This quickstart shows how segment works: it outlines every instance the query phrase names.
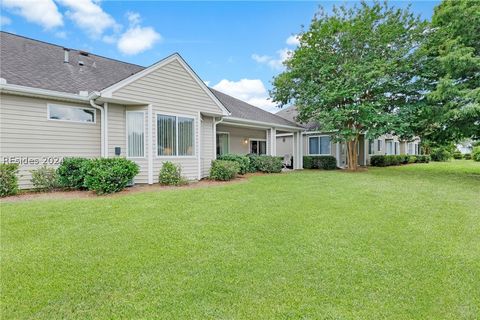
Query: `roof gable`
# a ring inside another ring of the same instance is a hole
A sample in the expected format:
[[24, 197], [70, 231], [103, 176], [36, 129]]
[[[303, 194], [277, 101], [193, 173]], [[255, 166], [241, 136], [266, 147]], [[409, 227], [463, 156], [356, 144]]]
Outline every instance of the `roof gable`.
[[141, 82], [161, 83], [166, 81], [166, 78], [162, 69], [170, 69], [172, 77], [178, 77], [180, 81], [184, 81], [192, 91], [199, 91], [195, 94], [205, 95], [211, 100], [221, 114], [228, 116], [229, 112], [224, 106], [192, 69], [178, 53], [175, 53], [163, 59], [149, 67], [100, 91], [101, 96], [109, 98], [117, 95], [127, 88], [137, 86], [142, 86]]

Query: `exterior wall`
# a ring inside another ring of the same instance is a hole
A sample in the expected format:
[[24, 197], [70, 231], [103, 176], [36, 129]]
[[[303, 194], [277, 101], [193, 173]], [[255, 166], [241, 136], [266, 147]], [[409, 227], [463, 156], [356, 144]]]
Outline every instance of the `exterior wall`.
[[[22, 161], [19, 173], [19, 188], [32, 188], [30, 171], [45, 163], [47, 166], [56, 167], [63, 158], [75, 156], [86, 157], [99, 157], [101, 153], [100, 111], [96, 111], [96, 120], [95, 124], [47, 120], [47, 103], [53, 103], [61, 105], [91, 107], [77, 103], [65, 102], [1, 94], [0, 99], [0, 156], [3, 163], [8, 158], [12, 157]], [[22, 163], [29, 160], [30, 164]]]
[[[229, 153], [238, 154], [244, 155], [249, 153], [249, 141], [251, 139], [267, 139], [267, 130], [255, 129], [254, 128], [236, 127], [223, 124], [218, 124], [217, 127], [216, 132], [225, 132], [229, 133], [229, 146], [230, 148]], [[245, 144], [246, 139], [248, 142]]]
[[293, 147], [293, 133], [292, 135], [276, 137], [276, 155], [279, 156], [283, 156], [287, 154], [289, 154], [293, 156], [294, 152]]
[[214, 120], [212, 117], [208, 117], [204, 116], [201, 122], [201, 155], [200, 153], [201, 161], [201, 177], [203, 178], [209, 176], [211, 164], [211, 161], [216, 158], [215, 144], [214, 129]]
[[[142, 171], [137, 177], [135, 183], [148, 183], [148, 143], [153, 144], [153, 183], [158, 182], [158, 173], [164, 161], [171, 161], [181, 166], [183, 175], [187, 178], [193, 180], [206, 175], [214, 156], [210, 153], [205, 153], [202, 159], [202, 146], [210, 137], [202, 137], [200, 143], [200, 131], [206, 134], [206, 130], [200, 130], [200, 112], [211, 113], [220, 113], [219, 107], [215, 103], [178, 61], [172, 61], [166, 65], [123, 87], [112, 93], [112, 97], [140, 101], [145, 104], [140, 109], [145, 110], [146, 118], [146, 127], [148, 131], [148, 105], [152, 105], [153, 117], [153, 132], [151, 141], [147, 141], [146, 157], [141, 159], [132, 159], [140, 165]], [[163, 157], [157, 156], [157, 135], [156, 120], [157, 114], [162, 114], [193, 117], [194, 121], [195, 143], [193, 156], [185, 156], [181, 157], [175, 156]], [[208, 119], [204, 126], [208, 126]], [[127, 110], [133, 110], [130, 106]], [[208, 141], [206, 147], [208, 150]]]
[[107, 148], [109, 157], [115, 157], [115, 147], [121, 147], [121, 152], [120, 156], [126, 157], [126, 107], [122, 105], [108, 104], [107, 120], [108, 126], [108, 146]]

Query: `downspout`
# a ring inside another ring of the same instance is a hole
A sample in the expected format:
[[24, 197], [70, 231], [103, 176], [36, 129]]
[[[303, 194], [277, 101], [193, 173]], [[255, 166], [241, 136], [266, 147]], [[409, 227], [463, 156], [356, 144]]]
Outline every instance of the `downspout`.
[[223, 122], [224, 118], [222, 116], [219, 121], [215, 121], [215, 117], [213, 118], [214, 122], [213, 126], [214, 132], [213, 137], [213, 141], [214, 151], [213, 149], [214, 155], [213, 153], [214, 159], [216, 159], [216, 152], [217, 148], [216, 141], [216, 129], [217, 125]]
[[90, 95], [89, 99], [90, 105], [94, 108], [98, 110], [100, 110], [101, 120], [101, 157], [105, 157], [105, 116], [104, 109], [102, 106], [95, 104], [95, 99], [99, 98], [99, 94], [95, 92], [94, 92]]

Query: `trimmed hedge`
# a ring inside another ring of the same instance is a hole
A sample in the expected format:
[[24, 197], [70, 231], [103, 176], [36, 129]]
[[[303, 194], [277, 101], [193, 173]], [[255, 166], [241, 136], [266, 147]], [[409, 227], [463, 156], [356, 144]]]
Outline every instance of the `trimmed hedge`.
[[388, 166], [393, 166], [402, 164], [413, 163], [428, 163], [430, 160], [430, 156], [426, 155], [374, 155], [370, 157], [370, 165], [373, 166], [383, 167]]
[[336, 158], [333, 156], [304, 156], [303, 159], [303, 168], [306, 169], [316, 169], [333, 170], [337, 168], [336, 163]]
[[188, 182], [181, 175], [181, 167], [169, 161], [165, 161], [167, 162], [164, 162], [161, 169], [160, 168], [159, 177], [159, 183], [163, 185], [173, 185], [177, 186], [180, 185], [185, 184]]
[[471, 156], [473, 160], [478, 162], [479, 160], [480, 162], [480, 146], [475, 146], [477, 147], [474, 147], [472, 152], [472, 156]]
[[89, 159], [77, 157], [73, 157], [71, 158], [64, 158], [61, 164], [57, 169], [58, 181], [61, 186], [68, 188], [79, 189], [85, 189], [84, 179], [85, 179], [83, 167], [89, 161]]
[[278, 173], [282, 171], [283, 165], [283, 157], [263, 155], [249, 154], [247, 156], [250, 160], [249, 172]]
[[224, 181], [233, 180], [240, 171], [240, 165], [236, 161], [220, 160], [214, 160], [211, 167], [210, 174], [210, 179]]
[[19, 163], [12, 163], [10, 164], [0, 164], [0, 197], [6, 197], [4, 196], [14, 195], [18, 193], [18, 179], [17, 175], [19, 167]]
[[97, 159], [93, 159], [86, 162], [83, 167], [85, 179], [85, 185], [89, 190], [94, 191], [98, 194], [105, 194], [117, 192], [123, 190], [133, 179], [139, 172], [139, 167], [135, 162], [122, 158], [99, 158]]
[[34, 187], [38, 191], [51, 191], [59, 187], [57, 172], [54, 168], [50, 168], [45, 165], [38, 168], [30, 171], [32, 176], [31, 181]]
[[432, 161], [443, 162], [449, 161], [451, 159], [452, 155], [449, 151], [443, 148], [436, 148], [432, 150], [430, 155]]
[[242, 155], [230, 154], [226, 154], [217, 157], [217, 160], [220, 160], [233, 161], [238, 163], [240, 168], [239, 174], [243, 175], [249, 172], [251, 172], [250, 158], [248, 156]]
[[459, 151], [455, 151], [453, 154], [453, 158], [457, 160], [463, 159], [463, 156], [461, 152]]
[[467, 160], [471, 160], [472, 158], [472, 157], [471, 153], [468, 153], [464, 154], [464, 159]]

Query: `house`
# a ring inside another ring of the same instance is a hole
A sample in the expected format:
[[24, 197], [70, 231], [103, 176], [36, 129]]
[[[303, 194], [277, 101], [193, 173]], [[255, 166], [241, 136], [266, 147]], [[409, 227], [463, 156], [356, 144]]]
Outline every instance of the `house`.
[[[218, 153], [251, 153], [275, 155], [277, 135], [289, 134], [292, 141], [292, 153], [295, 159], [301, 158], [303, 127], [282, 117], [267, 112], [215, 90], [208, 88], [178, 53], [173, 54], [147, 68], [81, 51], [0, 31], [0, 157], [3, 162], [20, 162], [20, 188], [30, 188], [30, 170], [44, 164], [54, 167], [59, 165], [64, 157], [125, 157], [134, 161], [140, 166], [140, 173], [135, 179], [136, 183], [157, 183], [162, 162], [171, 161], [181, 166], [183, 175], [192, 180], [197, 180], [208, 176], [211, 163]], [[294, 161], [294, 168], [302, 169], [302, 161]]]
[[[329, 155], [334, 156], [337, 160], [337, 166], [341, 168], [346, 166], [347, 158], [346, 146], [345, 143], [333, 142], [331, 138], [331, 132], [324, 132], [317, 122], [304, 123], [298, 122], [296, 118], [298, 113], [295, 106], [290, 106], [275, 113], [279, 116], [304, 128], [302, 135], [302, 156], [308, 156]], [[401, 140], [398, 136], [387, 134], [372, 140], [366, 139], [364, 135], [360, 135], [358, 149], [358, 165], [369, 165], [371, 155], [393, 155], [406, 154], [415, 155], [420, 154], [420, 139], [416, 138], [410, 141]], [[293, 136], [289, 133], [277, 134], [277, 141], [276, 145], [277, 155], [282, 156], [286, 154], [293, 154]]]

